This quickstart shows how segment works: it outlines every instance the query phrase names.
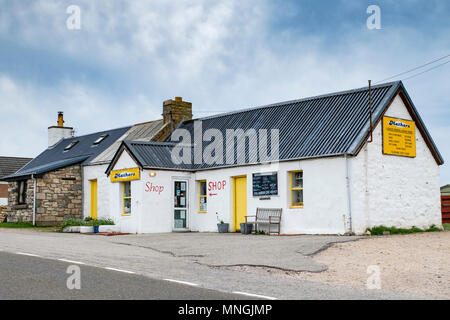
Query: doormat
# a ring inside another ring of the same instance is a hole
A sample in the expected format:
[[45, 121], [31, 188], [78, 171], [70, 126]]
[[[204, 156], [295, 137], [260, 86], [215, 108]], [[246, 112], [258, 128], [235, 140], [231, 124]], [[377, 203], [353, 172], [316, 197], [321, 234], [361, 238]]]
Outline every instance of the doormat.
[[128, 235], [131, 233], [126, 233], [110, 232], [99, 232], [97, 233], [85, 233], [85, 234], [90, 235], [94, 235], [111, 236]]

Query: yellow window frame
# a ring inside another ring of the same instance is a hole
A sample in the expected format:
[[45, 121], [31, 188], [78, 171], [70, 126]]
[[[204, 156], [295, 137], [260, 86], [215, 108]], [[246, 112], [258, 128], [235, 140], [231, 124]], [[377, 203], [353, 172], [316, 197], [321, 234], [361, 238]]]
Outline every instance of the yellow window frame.
[[[289, 191], [290, 189], [289, 195], [290, 193], [289, 204], [290, 208], [303, 208], [304, 206], [304, 202], [301, 202], [300, 205], [293, 205], [292, 199], [292, 195], [293, 191], [299, 190], [303, 190], [305, 188], [301, 187], [293, 187], [292, 182], [292, 175], [296, 173], [301, 172], [303, 173], [303, 170], [297, 170], [293, 171], [289, 171], [289, 185], [290, 183]], [[302, 178], [303, 180], [303, 175]]]
[[207, 190], [204, 196], [203, 194], [202, 196], [201, 191], [201, 183], [205, 183], [206, 185], [206, 180], [199, 180], [198, 183], [198, 187], [199, 193], [198, 191], [199, 196], [198, 205], [198, 213], [207, 213], [207, 210], [200, 210], [201, 206], [201, 198], [207, 198]]
[[[125, 181], [127, 182], [122, 182], [122, 216], [129, 216], [133, 213], [125, 213], [125, 201], [126, 199], [130, 199], [130, 207], [131, 205], [131, 197], [132, 199], [131, 192], [131, 182], [129, 181]], [[130, 196], [126, 197], [125, 194], [125, 184], [128, 183], [130, 184]]]

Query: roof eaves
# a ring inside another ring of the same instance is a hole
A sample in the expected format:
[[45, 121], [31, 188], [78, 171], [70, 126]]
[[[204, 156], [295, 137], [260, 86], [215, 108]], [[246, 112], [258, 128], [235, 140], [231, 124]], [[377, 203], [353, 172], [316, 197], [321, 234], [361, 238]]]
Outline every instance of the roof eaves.
[[28, 169], [22, 171], [20, 170], [13, 174], [2, 178], [5, 180], [16, 180], [24, 177], [28, 177], [34, 175], [38, 175], [46, 173], [55, 170], [59, 169], [85, 161], [89, 156], [74, 157], [76, 158], [65, 159], [58, 161], [39, 166]]
[[428, 139], [429, 139], [435, 152], [439, 159], [440, 163], [438, 162], [440, 165], [444, 164], [444, 160], [442, 156], [432, 138], [422, 119], [409, 95], [402, 82], [400, 82], [400, 85], [406, 98], [407, 98], [415, 114], [426, 134]]

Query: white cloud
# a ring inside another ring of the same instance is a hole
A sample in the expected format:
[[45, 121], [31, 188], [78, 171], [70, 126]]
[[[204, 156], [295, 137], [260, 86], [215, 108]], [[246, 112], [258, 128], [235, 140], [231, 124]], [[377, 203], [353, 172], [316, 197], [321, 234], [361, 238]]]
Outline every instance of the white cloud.
[[[0, 7], [10, 9], [0, 11], [0, 35], [13, 35], [23, 47], [44, 49], [71, 61], [77, 61], [107, 71], [116, 83], [122, 81], [124, 91], [108, 88], [108, 83], [97, 84], [65, 77], [56, 84], [35, 83], [21, 80], [13, 74], [3, 73], [0, 84], [0, 108], [8, 108], [8, 116], [0, 122], [3, 128], [19, 118], [27, 129], [11, 128], [7, 134], [9, 138], [18, 137], [14, 147], [1, 141], [0, 152], [7, 153], [39, 152], [46, 143], [46, 127], [55, 122], [56, 111], [64, 109], [68, 125], [78, 128], [80, 134], [160, 118], [162, 100], [179, 95], [193, 102], [194, 114], [199, 110], [222, 111], [292, 99], [367, 85], [367, 79], [379, 80], [411, 68], [447, 53], [442, 50], [450, 47], [449, 28], [436, 31], [432, 40], [422, 29], [412, 25], [398, 26], [394, 29], [383, 23], [383, 29], [372, 31], [345, 27], [346, 33], [330, 44], [326, 35], [299, 33], [295, 25], [272, 30], [273, 15], [281, 10], [268, 1], [215, 1], [205, 0], [192, 2], [188, 0], [172, 1], [161, 0], [145, 1], [75, 1], [81, 8], [81, 31], [66, 30], [66, 8], [70, 3], [66, 1], [34, 1], [27, 5], [20, 2], [7, 2], [0, 0]], [[450, 150], [444, 149], [450, 129], [441, 122], [449, 117], [448, 78], [450, 65], [407, 81], [405, 84], [444, 157], [450, 159]], [[365, 15], [361, 12], [361, 28], [365, 27]], [[450, 181], [450, 170], [446, 167], [444, 177]], [[282, 9], [287, 16], [292, 9], [287, 5]], [[37, 143], [27, 149], [30, 139], [35, 139]]]

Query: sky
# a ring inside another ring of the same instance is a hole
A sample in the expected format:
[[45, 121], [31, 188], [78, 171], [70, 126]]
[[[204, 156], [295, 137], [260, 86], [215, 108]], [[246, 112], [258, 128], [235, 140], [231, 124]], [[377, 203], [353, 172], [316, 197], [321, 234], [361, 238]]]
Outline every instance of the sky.
[[[57, 111], [64, 111], [65, 124], [75, 128], [78, 135], [161, 118], [162, 101], [179, 96], [192, 103], [195, 117], [366, 86], [368, 79], [379, 81], [450, 54], [450, 0], [351, 1], [299, 0], [170, 0], [128, 1], [110, 0], [22, 1], [0, 0], [0, 126], [1, 130], [0, 155], [35, 157], [47, 147], [47, 127], [56, 124]], [[403, 82], [445, 160], [450, 162], [450, 80], [450, 63]], [[380, 29], [368, 29], [367, 22], [373, 13], [366, 13], [370, 4], [380, 7]], [[67, 28], [68, 20], [73, 21], [73, 11], [66, 12], [71, 4], [80, 7], [80, 29]], [[450, 166], [446, 163], [441, 168], [441, 185], [450, 183]], [[401, 80], [428, 68], [419, 70], [390, 80]]]

